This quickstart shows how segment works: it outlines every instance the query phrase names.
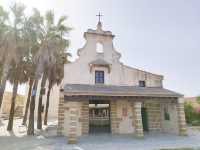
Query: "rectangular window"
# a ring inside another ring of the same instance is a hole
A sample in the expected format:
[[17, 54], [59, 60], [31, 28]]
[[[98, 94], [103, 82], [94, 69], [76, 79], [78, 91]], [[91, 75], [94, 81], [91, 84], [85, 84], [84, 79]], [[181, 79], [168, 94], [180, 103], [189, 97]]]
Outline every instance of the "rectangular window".
[[145, 81], [140, 80], [139, 83], [139, 87], [146, 87], [146, 85]]
[[164, 119], [166, 120], [170, 120], [170, 115], [167, 107], [165, 107], [164, 110]]
[[104, 83], [104, 71], [95, 71], [95, 83], [102, 83], [100, 84]]

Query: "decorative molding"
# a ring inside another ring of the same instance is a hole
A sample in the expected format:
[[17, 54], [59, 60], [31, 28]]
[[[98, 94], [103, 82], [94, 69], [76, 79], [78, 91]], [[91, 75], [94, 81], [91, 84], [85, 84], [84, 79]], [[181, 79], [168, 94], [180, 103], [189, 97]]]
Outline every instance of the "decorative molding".
[[108, 69], [108, 73], [112, 72], [111, 71], [111, 65], [107, 64], [89, 64], [90, 68], [90, 74], [92, 72], [93, 68], [98, 67], [104, 67]]

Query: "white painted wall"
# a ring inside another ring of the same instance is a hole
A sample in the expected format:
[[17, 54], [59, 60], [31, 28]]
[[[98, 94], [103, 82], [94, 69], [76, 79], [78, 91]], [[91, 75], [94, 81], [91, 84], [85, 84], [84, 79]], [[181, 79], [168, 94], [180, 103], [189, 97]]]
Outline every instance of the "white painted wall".
[[[105, 84], [108, 85], [125, 85], [134, 86], [138, 85], [139, 80], [146, 80], [146, 85], [150, 87], [158, 87], [162, 86], [162, 83], [163, 77], [159, 75], [157, 75], [136, 69], [127, 66], [122, 64], [120, 61], [121, 54], [116, 51], [113, 45], [113, 37], [111, 32], [107, 33], [106, 31], [102, 31], [101, 29], [96, 29], [98, 30], [89, 30], [83, 34], [86, 40], [86, 42], [83, 48], [79, 49], [78, 52], [79, 58], [74, 62], [65, 65], [64, 70], [65, 76], [64, 80], [64, 84], [94, 84], [94, 78], [95, 80], [94, 74], [95, 70], [104, 70], [105, 72]], [[89, 63], [99, 58], [100, 58], [106, 61], [111, 64], [111, 71], [109, 74], [107, 68], [94, 68], [91, 73]], [[103, 46], [103, 53], [99, 53], [96, 51], [97, 47], [96, 44], [100, 42]]]
[[[125, 100], [121, 100], [117, 101], [117, 118], [120, 118], [121, 120], [119, 124], [119, 133], [122, 134], [132, 134], [134, 133], [133, 118], [133, 110], [131, 106], [131, 103], [129, 101]], [[124, 116], [123, 113], [123, 109], [127, 109], [127, 116]]]
[[[178, 124], [178, 120], [176, 104], [172, 103], [161, 103], [161, 121], [162, 131], [166, 133], [177, 134], [178, 134], [178, 128], [179, 130]], [[168, 111], [170, 116], [170, 120], [165, 120], [164, 115], [164, 107], [166, 106], [168, 107]]]
[[[114, 49], [113, 42], [113, 34], [109, 31], [103, 31], [99, 25], [97, 30], [93, 30], [89, 29], [88, 31], [84, 33], [84, 37], [86, 40], [84, 47], [78, 50], [79, 58], [75, 61], [71, 63], [64, 66], [64, 72], [65, 74], [62, 86], [66, 84], [95, 84], [95, 70], [104, 70], [105, 76], [105, 85], [120, 85], [137, 86], [140, 79], [141, 80], [145, 80], [148, 87], [158, 87], [162, 86], [162, 82], [163, 78], [162, 76], [150, 73], [140, 70], [124, 65], [120, 61], [121, 54]], [[58, 107], [59, 95], [59, 87], [55, 86], [52, 91], [50, 98], [49, 118], [57, 118]], [[111, 71], [109, 74], [107, 68], [103, 67], [98, 67], [94, 68], [91, 73], [90, 70], [89, 63], [97, 59], [100, 58], [106, 61], [111, 64]], [[37, 116], [37, 109], [38, 101], [40, 86], [40, 81], [37, 92], [38, 94], [36, 98], [35, 116]], [[97, 43], [101, 43], [103, 47], [103, 53], [99, 53], [96, 51], [97, 47]], [[46, 95], [44, 95], [43, 100], [43, 104], [46, 104]], [[26, 96], [28, 93], [28, 84], [27, 89]]]

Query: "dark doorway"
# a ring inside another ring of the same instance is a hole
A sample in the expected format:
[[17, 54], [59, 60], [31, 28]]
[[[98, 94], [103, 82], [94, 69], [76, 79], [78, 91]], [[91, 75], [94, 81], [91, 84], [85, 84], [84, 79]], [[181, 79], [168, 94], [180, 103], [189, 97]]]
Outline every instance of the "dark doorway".
[[141, 109], [142, 119], [143, 129], [144, 131], [148, 131], [149, 130], [148, 127], [148, 116], [146, 108], [142, 107]]
[[110, 105], [109, 101], [99, 100], [91, 100], [89, 104], [89, 133], [110, 133]]

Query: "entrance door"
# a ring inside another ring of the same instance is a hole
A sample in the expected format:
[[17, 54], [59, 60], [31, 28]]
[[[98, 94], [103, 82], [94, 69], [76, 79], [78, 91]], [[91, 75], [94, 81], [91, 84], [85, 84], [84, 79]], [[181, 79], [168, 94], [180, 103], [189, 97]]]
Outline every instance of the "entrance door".
[[89, 133], [110, 133], [110, 105], [108, 101], [97, 101], [92, 100], [89, 104]]
[[142, 119], [143, 129], [144, 131], [148, 131], [148, 116], [146, 108], [142, 107], [141, 109]]

